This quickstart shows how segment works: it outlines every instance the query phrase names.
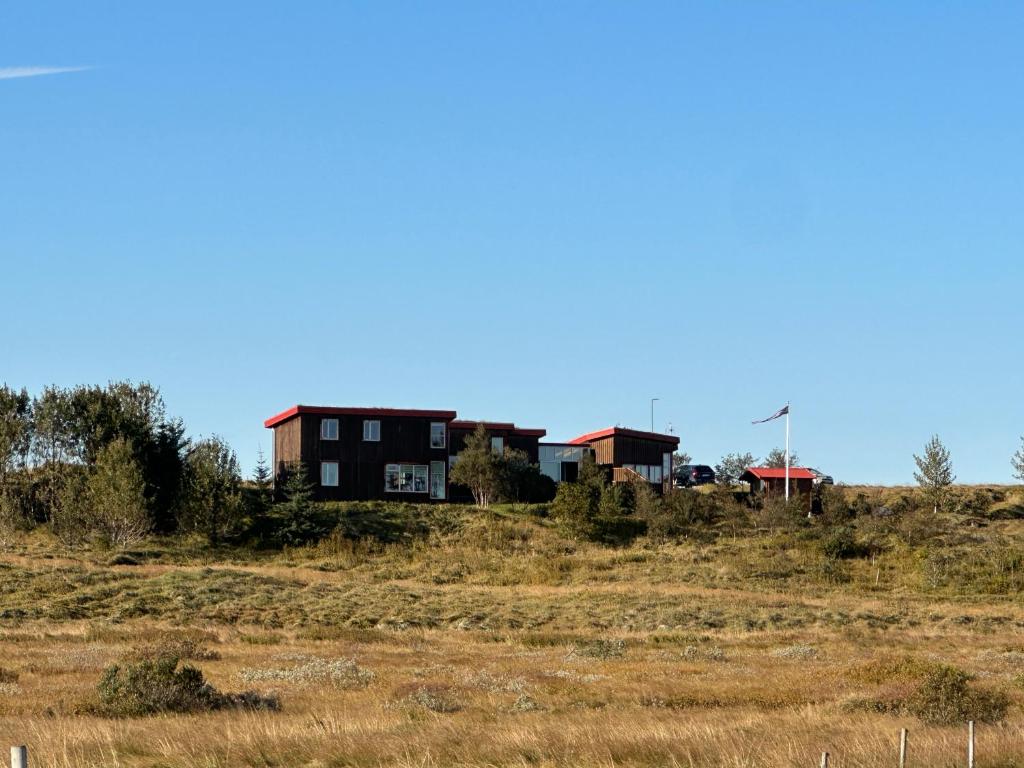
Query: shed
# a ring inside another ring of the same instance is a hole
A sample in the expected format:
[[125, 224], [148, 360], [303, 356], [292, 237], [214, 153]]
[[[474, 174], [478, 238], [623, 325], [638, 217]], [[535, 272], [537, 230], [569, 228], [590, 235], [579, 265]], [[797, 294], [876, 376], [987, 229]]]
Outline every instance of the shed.
[[[765, 497], [784, 496], [786, 484], [786, 468], [750, 467], [741, 475], [739, 479], [750, 484], [751, 492], [763, 494]], [[789, 467], [790, 495], [799, 495], [805, 498], [809, 509], [811, 505], [815, 475], [807, 468], [799, 467]]]

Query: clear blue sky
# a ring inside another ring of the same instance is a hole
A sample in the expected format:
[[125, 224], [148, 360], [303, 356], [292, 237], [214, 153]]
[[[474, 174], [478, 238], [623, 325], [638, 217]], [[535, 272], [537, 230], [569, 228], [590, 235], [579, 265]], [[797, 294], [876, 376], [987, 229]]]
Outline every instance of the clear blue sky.
[[[649, 399], [657, 396], [656, 428], [671, 424], [694, 459], [713, 464], [726, 451], [766, 452], [783, 441], [782, 424], [749, 425], [792, 400], [794, 450], [843, 481], [909, 482], [915, 453], [937, 431], [950, 449], [961, 481], [1006, 481], [1024, 423], [1024, 209], [1024, 4], [977, 2], [806, 2], [124, 3], [67, 1], [3, 4], [0, 14], [0, 190], [0, 380], [32, 389], [124, 378], [153, 381], [193, 435], [221, 433], [250, 470], [258, 445], [271, 446], [262, 419], [295, 403], [454, 408], [464, 417], [513, 420], [563, 438], [608, 425], [649, 427]], [[84, 71], [14, 78], [8, 67], [94, 67]]]

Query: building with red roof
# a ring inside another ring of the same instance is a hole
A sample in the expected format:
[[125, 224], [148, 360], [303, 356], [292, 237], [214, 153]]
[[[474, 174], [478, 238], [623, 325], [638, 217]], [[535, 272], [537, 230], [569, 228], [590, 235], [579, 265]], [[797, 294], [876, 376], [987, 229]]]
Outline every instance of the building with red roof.
[[678, 448], [679, 440], [677, 436], [619, 427], [611, 427], [582, 435], [570, 441], [571, 445], [588, 446], [593, 452], [595, 462], [607, 472], [613, 483], [624, 482], [643, 478], [663, 492], [671, 487], [672, 454]]
[[[739, 477], [740, 481], [749, 483], [752, 493], [760, 494], [766, 497], [784, 497], [786, 488], [786, 468], [750, 467]], [[809, 511], [811, 507], [815, 474], [808, 469], [803, 467], [789, 467], [790, 496], [798, 495], [806, 499]]]

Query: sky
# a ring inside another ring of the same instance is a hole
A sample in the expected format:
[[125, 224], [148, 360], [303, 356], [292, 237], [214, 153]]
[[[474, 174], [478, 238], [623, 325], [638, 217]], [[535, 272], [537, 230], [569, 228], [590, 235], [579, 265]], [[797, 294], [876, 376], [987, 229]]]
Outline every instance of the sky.
[[272, 442], [262, 420], [294, 404], [451, 408], [462, 417], [514, 421], [563, 439], [614, 424], [646, 429], [670, 429], [696, 462], [713, 464], [730, 451], [763, 455], [784, 441], [783, 422], [750, 425], [791, 402], [792, 447], [802, 461], [847, 482], [910, 483], [914, 457], [934, 432], [946, 443], [963, 482], [1007, 482], [1024, 427], [1024, 209], [1023, 4], [1006, 2], [381, 2], [40, 2], [0, 5], [0, 382], [29, 389], [124, 379], [153, 382], [194, 437], [219, 434], [231, 443], [247, 471]]

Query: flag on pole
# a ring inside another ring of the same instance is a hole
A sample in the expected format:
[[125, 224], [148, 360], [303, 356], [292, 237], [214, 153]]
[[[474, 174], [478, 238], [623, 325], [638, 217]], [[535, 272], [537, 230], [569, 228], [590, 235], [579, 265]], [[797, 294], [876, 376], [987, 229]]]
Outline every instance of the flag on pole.
[[764, 419], [752, 421], [752, 424], [756, 424], [765, 423], [772, 420], [776, 419], [789, 414], [789, 404], [780, 409], [772, 415]]

